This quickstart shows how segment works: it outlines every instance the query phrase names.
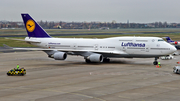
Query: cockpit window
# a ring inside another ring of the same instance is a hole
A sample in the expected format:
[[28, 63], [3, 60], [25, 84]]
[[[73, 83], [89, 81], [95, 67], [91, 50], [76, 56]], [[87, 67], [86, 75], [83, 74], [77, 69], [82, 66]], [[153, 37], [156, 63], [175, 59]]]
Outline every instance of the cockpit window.
[[158, 41], [165, 41], [162, 39], [158, 39]]

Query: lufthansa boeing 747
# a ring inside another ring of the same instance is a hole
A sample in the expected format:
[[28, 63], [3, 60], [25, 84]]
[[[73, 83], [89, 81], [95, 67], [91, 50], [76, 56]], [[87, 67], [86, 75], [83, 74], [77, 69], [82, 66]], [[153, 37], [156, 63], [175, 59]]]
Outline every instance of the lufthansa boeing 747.
[[53, 58], [56, 60], [65, 60], [67, 57], [67, 55], [78, 55], [83, 56], [85, 60], [87, 63], [94, 62], [109, 62], [111, 57], [112, 58], [155, 58], [155, 60], [152, 64], [157, 65], [157, 59], [161, 56], [169, 55], [170, 54], [176, 51], [176, 48], [163, 40], [162, 38], [156, 37], [116, 37], [100, 39], [93, 39], [73, 38], [54, 38], [52, 37], [44, 31], [38, 23], [28, 14], [21, 14], [27, 31], [28, 35], [25, 39], [26, 42], [33, 45], [39, 46], [41, 48], [15, 48], [13, 49], [26, 50], [39, 50], [43, 51], [47, 53], [48, 57]]

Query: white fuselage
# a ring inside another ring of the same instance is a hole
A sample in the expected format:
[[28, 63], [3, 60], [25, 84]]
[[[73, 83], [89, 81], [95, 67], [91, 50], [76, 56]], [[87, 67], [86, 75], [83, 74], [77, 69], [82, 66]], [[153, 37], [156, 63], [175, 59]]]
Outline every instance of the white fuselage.
[[166, 42], [161, 38], [155, 37], [112, 37], [114, 38], [97, 39], [93, 39], [73, 38], [27, 38], [24, 40], [36, 40], [41, 42], [39, 43], [30, 43], [32, 44], [41, 47], [51, 49], [56, 49], [59, 51], [71, 52], [72, 50], [74, 53], [74, 55], [82, 55], [81, 53], [77, 53], [82, 51], [99, 53], [103, 55], [105, 57], [124, 57], [131, 58], [135, 57], [138, 58], [142, 58], [157, 57], [167, 55], [172, 53], [176, 50], [175, 47]]

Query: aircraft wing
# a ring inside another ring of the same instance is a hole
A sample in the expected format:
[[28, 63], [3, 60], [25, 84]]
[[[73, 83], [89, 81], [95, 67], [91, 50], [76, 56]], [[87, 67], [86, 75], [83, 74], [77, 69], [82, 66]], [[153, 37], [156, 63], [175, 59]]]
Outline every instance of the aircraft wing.
[[66, 49], [58, 49], [44, 48], [12, 48], [15, 50], [25, 50], [40, 51], [54, 51], [52, 50], [64, 52], [71, 53], [74, 55], [81, 53], [85, 53], [89, 52], [92, 53], [107, 54], [128, 54], [122, 51], [115, 51], [117, 50], [113, 51], [106, 51], [92, 50], [80, 50]]
[[4, 48], [7, 49], [13, 49], [13, 48], [5, 44], [3, 44]]
[[[50, 50], [50, 49], [37, 48], [12, 48], [15, 50], [28, 50], [37, 51]], [[51, 50], [52, 50], [52, 49], [51, 48]]]

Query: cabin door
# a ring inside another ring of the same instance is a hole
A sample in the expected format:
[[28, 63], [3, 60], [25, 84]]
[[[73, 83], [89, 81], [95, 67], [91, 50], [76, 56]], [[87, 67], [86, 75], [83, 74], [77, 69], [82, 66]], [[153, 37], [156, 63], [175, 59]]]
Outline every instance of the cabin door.
[[94, 47], [95, 50], [98, 50], [98, 44], [95, 44]]
[[146, 48], [146, 52], [149, 52], [149, 45], [147, 45]]
[[77, 47], [76, 43], [74, 43], [73, 46], [74, 49], [78, 48]]

